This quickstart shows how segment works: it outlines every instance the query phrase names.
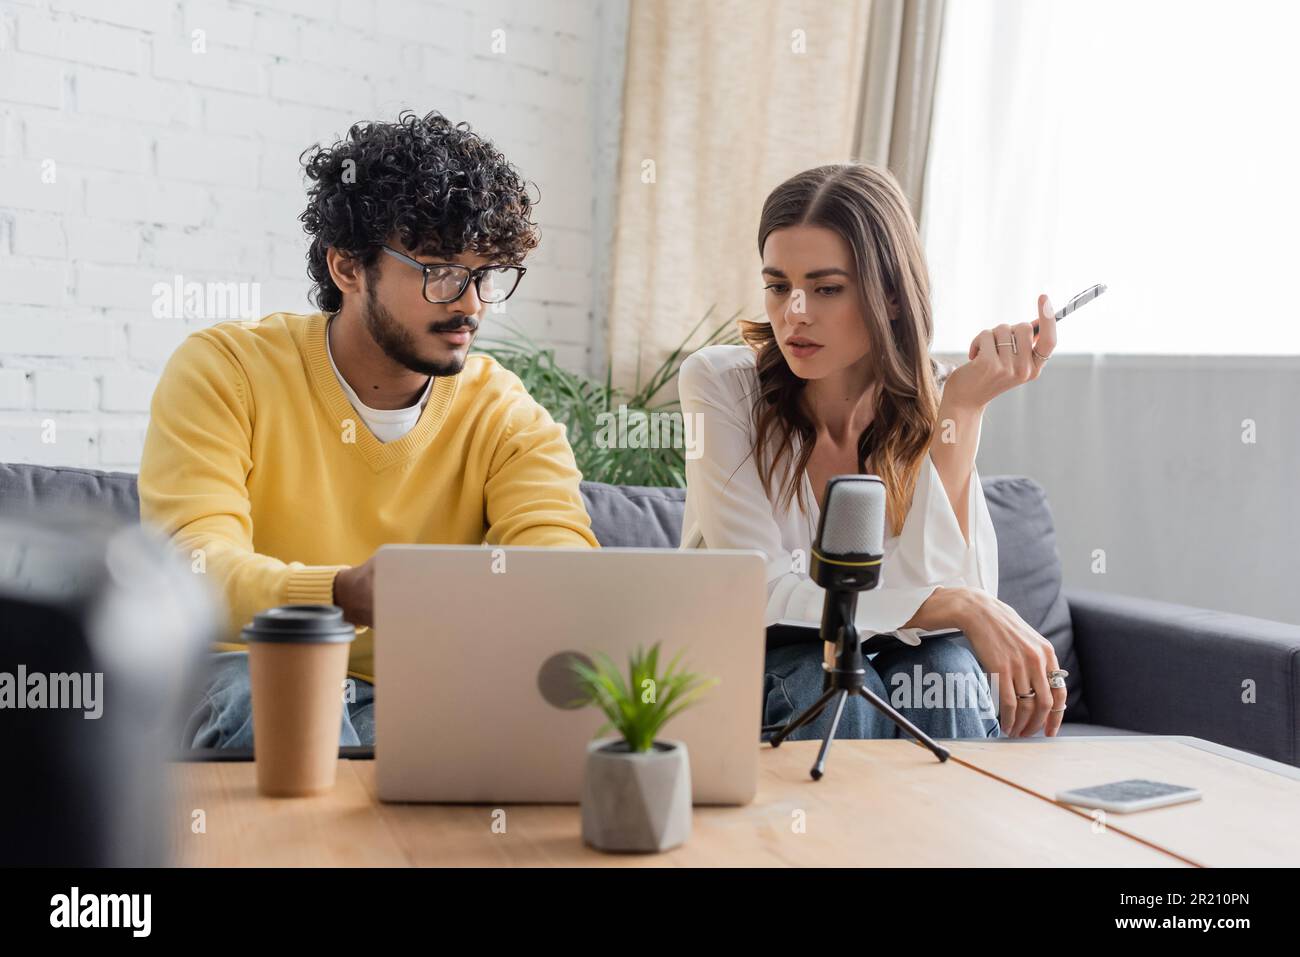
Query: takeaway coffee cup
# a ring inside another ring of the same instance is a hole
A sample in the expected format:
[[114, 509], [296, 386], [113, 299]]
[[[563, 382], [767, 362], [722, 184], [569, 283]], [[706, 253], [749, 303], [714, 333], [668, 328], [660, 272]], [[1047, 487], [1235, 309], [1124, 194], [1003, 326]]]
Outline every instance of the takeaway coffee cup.
[[344, 620], [341, 609], [332, 605], [284, 605], [261, 612], [242, 631], [242, 639], [248, 643], [252, 700], [254, 752], [259, 793], [271, 796], [305, 796], [330, 791], [335, 782], [342, 715], [342, 694], [350, 648], [355, 636], [355, 628]]

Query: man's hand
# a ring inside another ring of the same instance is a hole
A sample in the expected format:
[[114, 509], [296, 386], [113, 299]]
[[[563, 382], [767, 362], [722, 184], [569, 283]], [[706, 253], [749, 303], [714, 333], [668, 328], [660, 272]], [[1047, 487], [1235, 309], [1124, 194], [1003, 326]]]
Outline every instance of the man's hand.
[[373, 623], [373, 581], [374, 555], [361, 565], [340, 570], [335, 576], [333, 590], [333, 603], [342, 609], [345, 620], [357, 627], [371, 627]]

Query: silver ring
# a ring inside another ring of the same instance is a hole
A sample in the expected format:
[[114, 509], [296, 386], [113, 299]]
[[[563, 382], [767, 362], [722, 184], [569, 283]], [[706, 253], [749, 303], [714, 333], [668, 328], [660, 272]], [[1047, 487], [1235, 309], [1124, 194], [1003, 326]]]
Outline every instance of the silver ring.
[[1065, 711], [1067, 709], [1063, 707], [1059, 709], [1049, 709], [1049, 713], [1060, 713]]
[[1058, 676], [1063, 677], [1067, 677], [1070, 673], [1064, 669], [1053, 669], [1047, 671], [1047, 676], [1050, 678]]
[[1032, 698], [1036, 696], [1036, 690], [1032, 690], [1026, 694], [1017, 694], [1017, 698], [1022, 699]]
[[1066, 688], [1066, 683], [1064, 678], [1059, 675], [1054, 675], [1048, 678], [1050, 688], [1055, 689]]

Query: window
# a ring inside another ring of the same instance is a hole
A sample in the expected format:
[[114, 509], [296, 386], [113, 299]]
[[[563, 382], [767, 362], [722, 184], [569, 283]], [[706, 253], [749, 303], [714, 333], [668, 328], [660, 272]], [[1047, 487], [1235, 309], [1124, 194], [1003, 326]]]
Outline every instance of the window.
[[965, 353], [980, 328], [1033, 320], [1036, 294], [1047, 291], [1056, 307], [1092, 283], [1107, 283], [1108, 293], [1061, 325], [1061, 353], [1300, 354], [1300, 314], [1288, 281], [1300, 265], [1300, 53], [1300, 4], [1271, 0], [1219, 3], [1154, 0], [961, 0], [947, 4], [922, 219], [936, 310], [935, 351]]

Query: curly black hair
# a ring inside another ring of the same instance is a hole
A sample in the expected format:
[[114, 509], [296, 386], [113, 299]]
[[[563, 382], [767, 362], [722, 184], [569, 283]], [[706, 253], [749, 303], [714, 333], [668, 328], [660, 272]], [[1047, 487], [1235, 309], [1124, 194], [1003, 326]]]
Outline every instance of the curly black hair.
[[378, 245], [396, 235], [405, 247], [426, 255], [453, 256], [469, 251], [517, 264], [538, 242], [538, 231], [530, 215], [537, 201], [529, 196], [526, 182], [497, 149], [463, 122], [454, 124], [436, 110], [421, 117], [411, 111], [401, 111], [395, 123], [367, 122], [353, 124], [344, 138], [327, 148], [317, 143], [299, 155], [310, 184], [307, 209], [299, 217], [312, 241], [307, 255], [313, 302], [324, 312], [336, 312], [342, 307], [342, 294], [330, 276], [325, 251], [332, 246], [358, 259], [371, 277], [379, 254]]

